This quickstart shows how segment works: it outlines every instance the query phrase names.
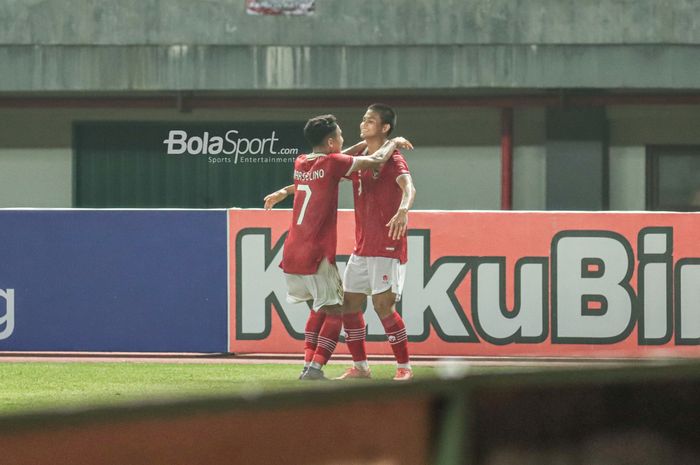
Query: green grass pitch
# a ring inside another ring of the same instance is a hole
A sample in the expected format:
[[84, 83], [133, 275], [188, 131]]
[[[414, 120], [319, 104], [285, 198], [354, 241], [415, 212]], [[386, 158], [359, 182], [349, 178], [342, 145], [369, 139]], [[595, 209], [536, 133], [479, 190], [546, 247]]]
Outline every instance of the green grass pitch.
[[[207, 364], [116, 362], [72, 362], [68, 363], [12, 362], [0, 364], [0, 415], [12, 414], [47, 409], [111, 405], [138, 401], [172, 399], [199, 396], [231, 394], [255, 390], [262, 391], [302, 389], [318, 382], [302, 382], [298, 380], [301, 364]], [[394, 364], [372, 364], [373, 379], [365, 382], [389, 382], [395, 371]], [[414, 366], [415, 378], [435, 377], [435, 368], [428, 366]], [[324, 371], [328, 377], [339, 376], [350, 363], [330, 364]]]

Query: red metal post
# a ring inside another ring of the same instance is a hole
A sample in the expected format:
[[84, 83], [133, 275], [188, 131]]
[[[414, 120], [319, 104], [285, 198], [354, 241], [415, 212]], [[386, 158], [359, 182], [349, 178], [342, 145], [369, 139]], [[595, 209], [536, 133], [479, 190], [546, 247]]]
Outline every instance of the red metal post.
[[513, 173], [513, 107], [501, 109], [501, 210], [512, 210]]

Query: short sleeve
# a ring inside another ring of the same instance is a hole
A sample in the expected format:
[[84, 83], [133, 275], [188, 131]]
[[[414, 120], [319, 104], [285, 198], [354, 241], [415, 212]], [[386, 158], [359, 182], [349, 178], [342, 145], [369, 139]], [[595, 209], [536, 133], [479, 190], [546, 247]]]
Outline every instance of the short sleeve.
[[331, 162], [332, 170], [332, 175], [336, 178], [340, 179], [341, 178], [346, 177], [350, 174], [349, 172], [354, 162], [354, 157], [340, 153], [330, 154], [329, 157]]
[[391, 158], [391, 162], [392, 176], [395, 178], [401, 175], [406, 174], [410, 174], [408, 166], [403, 156], [399, 151], [395, 151]]
[[302, 162], [302, 159], [303, 155], [298, 157], [297, 157], [294, 162], [294, 170], [295, 172], [299, 170]]

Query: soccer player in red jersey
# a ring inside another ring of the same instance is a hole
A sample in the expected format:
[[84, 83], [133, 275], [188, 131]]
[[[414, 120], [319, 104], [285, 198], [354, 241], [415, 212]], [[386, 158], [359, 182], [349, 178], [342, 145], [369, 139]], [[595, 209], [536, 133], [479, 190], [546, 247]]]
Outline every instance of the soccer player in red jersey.
[[[300, 155], [294, 162], [294, 184], [265, 197], [265, 208], [269, 209], [291, 192], [296, 192], [290, 229], [284, 245], [281, 267], [284, 271], [288, 289], [287, 299], [291, 302], [300, 302], [312, 300], [312, 311], [305, 329], [305, 360], [308, 364], [299, 379], [325, 379], [322, 369], [334, 351], [342, 325], [343, 289], [335, 262], [337, 235], [337, 217], [338, 185], [341, 179], [358, 170], [378, 167], [389, 158], [399, 144], [411, 146], [402, 137], [391, 141], [370, 156], [360, 156], [354, 157], [341, 153], [343, 142], [342, 131], [333, 115], [322, 115], [309, 120], [304, 129], [304, 136], [313, 148], [313, 153]], [[363, 142], [352, 149], [362, 148]]]
[[[353, 359], [353, 366], [337, 379], [367, 378], [371, 376], [365, 348], [366, 328], [362, 307], [370, 295], [374, 308], [380, 319], [397, 362], [397, 369], [394, 380], [403, 381], [412, 379], [413, 375], [410, 365], [406, 329], [401, 315], [396, 312], [394, 306], [400, 299], [404, 283], [407, 258], [407, 243], [406, 234], [409, 210], [413, 203], [416, 193], [406, 161], [399, 151], [395, 150], [387, 161], [379, 166], [360, 170], [352, 174], [356, 230], [356, 245], [346, 267], [343, 281], [345, 294], [343, 317], [347, 343]], [[396, 124], [396, 115], [393, 109], [383, 104], [373, 104], [368, 107], [360, 125], [361, 137], [367, 144], [365, 154], [375, 154], [386, 142]]]

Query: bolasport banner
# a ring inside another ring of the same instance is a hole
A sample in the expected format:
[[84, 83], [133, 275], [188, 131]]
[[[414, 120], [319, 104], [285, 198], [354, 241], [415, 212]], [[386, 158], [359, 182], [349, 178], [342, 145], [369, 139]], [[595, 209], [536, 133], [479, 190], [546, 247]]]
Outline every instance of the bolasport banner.
[[260, 207], [266, 194], [291, 181], [295, 159], [308, 148], [303, 136], [303, 123], [284, 121], [250, 122], [88, 122], [75, 124], [76, 168], [76, 205], [81, 207], [138, 208], [203, 208]]
[[[425, 212], [411, 212], [408, 237], [409, 257], [403, 296], [397, 308], [405, 320], [412, 355], [442, 356], [667, 357], [700, 357], [700, 242], [696, 241], [700, 223], [700, 214], [684, 213], [455, 212]], [[234, 352], [297, 353], [302, 351], [304, 326], [309, 312], [308, 305], [287, 303], [285, 281], [279, 265], [292, 211], [230, 210], [229, 215], [229, 350]], [[341, 274], [354, 245], [354, 212], [340, 211], [338, 225], [338, 264]], [[368, 350], [370, 354], [390, 354], [390, 348], [369, 299], [365, 315], [368, 326]], [[343, 343], [339, 344], [337, 352], [348, 353]]]

